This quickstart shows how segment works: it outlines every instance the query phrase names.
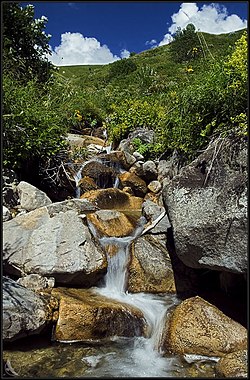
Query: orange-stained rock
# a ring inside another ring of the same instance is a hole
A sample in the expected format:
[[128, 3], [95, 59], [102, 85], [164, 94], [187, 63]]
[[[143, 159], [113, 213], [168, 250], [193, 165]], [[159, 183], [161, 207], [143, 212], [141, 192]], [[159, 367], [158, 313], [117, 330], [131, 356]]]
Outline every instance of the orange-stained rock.
[[229, 377], [231, 378], [244, 377], [248, 378], [248, 354], [247, 350], [239, 350], [241, 351], [236, 351], [228, 354], [224, 357], [220, 359], [215, 368], [217, 373], [220, 377], [225, 377], [225, 378]]
[[107, 188], [109, 189], [104, 189], [92, 190], [85, 193], [80, 197], [86, 199], [101, 209], [114, 209], [122, 211], [130, 212], [131, 210], [141, 213], [141, 209], [143, 200], [142, 198], [133, 196], [120, 190], [116, 188]]
[[216, 307], [200, 297], [196, 296], [185, 300], [179, 305], [168, 315], [160, 346], [163, 351], [179, 354], [192, 354], [221, 357], [236, 350], [247, 349], [247, 329], [227, 316]]
[[142, 311], [135, 307], [97, 294], [92, 290], [65, 288], [55, 288], [52, 292], [53, 296], [58, 298], [60, 303], [59, 308], [59, 316], [54, 333], [54, 339], [58, 341], [87, 341], [98, 340], [116, 336], [124, 336], [128, 337], [137, 336], [145, 336], [147, 333], [147, 324], [144, 318]]
[[94, 226], [98, 232], [100, 236], [119, 237], [130, 236], [135, 228], [135, 223], [121, 212], [114, 210], [100, 210], [96, 212], [88, 215], [87, 218]]
[[147, 187], [146, 182], [134, 173], [128, 172], [126, 172], [119, 175], [119, 179], [122, 187], [131, 187], [131, 188], [136, 196], [140, 197], [144, 197], [147, 192]]

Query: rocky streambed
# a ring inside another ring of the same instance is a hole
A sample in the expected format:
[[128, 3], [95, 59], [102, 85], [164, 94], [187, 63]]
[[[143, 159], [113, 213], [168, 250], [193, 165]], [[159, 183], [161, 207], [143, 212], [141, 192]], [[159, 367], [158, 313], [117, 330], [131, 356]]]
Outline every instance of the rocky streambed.
[[[69, 136], [72, 151], [79, 144], [89, 149], [89, 158], [64, 164], [64, 181], [59, 181], [60, 192], [53, 192], [52, 186], [46, 193], [27, 182], [15, 179], [14, 173], [4, 173], [3, 246], [3, 305], [4, 375], [41, 378], [48, 377], [247, 377], [246, 281], [247, 259], [246, 143], [242, 140], [234, 141], [226, 140], [214, 141], [198, 159], [189, 165], [181, 166], [177, 156], [155, 162], [146, 160], [133, 149], [129, 137], [113, 152], [101, 138]], [[55, 198], [59, 193], [65, 195], [63, 200]]]

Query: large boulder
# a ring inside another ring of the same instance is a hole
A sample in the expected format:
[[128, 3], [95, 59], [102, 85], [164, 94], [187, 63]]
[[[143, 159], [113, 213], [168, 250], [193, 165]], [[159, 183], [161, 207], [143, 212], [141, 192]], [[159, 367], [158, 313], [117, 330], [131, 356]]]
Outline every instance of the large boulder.
[[57, 283], [81, 285], [86, 287], [94, 284], [105, 274], [107, 267], [107, 262], [105, 254], [100, 244], [91, 234], [85, 222], [84, 203], [88, 212], [89, 209], [87, 201], [70, 202], [71, 207], [76, 203], [76, 209], [68, 209], [67, 204], [63, 202], [59, 205], [54, 204], [42, 207], [23, 215], [18, 216], [11, 220], [4, 223], [3, 232], [3, 250], [4, 254], [3, 259], [5, 273], [19, 276], [34, 273], [48, 277], [54, 277]]
[[50, 297], [45, 297], [38, 294], [33, 291], [22, 286], [10, 278], [3, 276], [3, 327], [3, 340], [7, 342], [11, 341], [31, 335], [40, 333], [48, 324], [53, 319], [52, 310], [50, 306]]
[[201, 298], [197, 296], [187, 299], [170, 312], [166, 320], [165, 328], [162, 335], [160, 346], [163, 351], [178, 354], [191, 354], [222, 357], [229, 353], [239, 350], [247, 348], [247, 337], [248, 339], [247, 329], [224, 314], [215, 306]]
[[192, 268], [208, 268], [214, 270], [229, 271], [237, 273], [246, 273], [248, 261], [247, 252], [247, 240], [248, 233], [247, 224], [247, 142], [240, 138], [236, 140], [226, 139], [219, 139], [212, 142], [206, 150], [194, 161], [189, 165], [182, 168], [179, 174], [163, 187], [163, 199], [172, 225], [176, 253], [183, 263]]
[[119, 175], [119, 177], [120, 183], [123, 188], [126, 187], [130, 187], [133, 191], [134, 195], [139, 197], [143, 197], [146, 195], [147, 191], [147, 187], [146, 182], [134, 173], [128, 172], [126, 172]]
[[175, 293], [175, 282], [170, 258], [167, 250], [165, 246], [165, 235], [159, 235], [155, 236], [151, 234], [139, 237], [132, 242], [130, 248], [130, 262], [128, 268], [128, 277], [127, 290], [132, 293], [144, 292], [155, 293]]
[[97, 294], [93, 290], [56, 288], [52, 290], [52, 295], [60, 300], [59, 312], [59, 316], [54, 334], [54, 339], [60, 341], [87, 341], [100, 340], [116, 336], [122, 336], [129, 337], [147, 335], [147, 324], [142, 311], [135, 307]]

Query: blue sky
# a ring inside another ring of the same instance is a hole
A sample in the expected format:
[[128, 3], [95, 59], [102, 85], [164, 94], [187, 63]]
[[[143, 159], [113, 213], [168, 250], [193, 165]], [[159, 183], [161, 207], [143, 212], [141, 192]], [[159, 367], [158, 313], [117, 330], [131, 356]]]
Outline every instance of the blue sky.
[[49, 1], [21, 3], [22, 7], [28, 4], [34, 5], [35, 13], [35, 19], [45, 15], [48, 19], [45, 32], [51, 35], [50, 43], [52, 54], [50, 58], [55, 65], [104, 64], [129, 56], [130, 52], [139, 52], [169, 43], [172, 39], [177, 26], [184, 28], [190, 21], [201, 31], [216, 34], [232, 32], [247, 27], [248, 2], [184, 2], [156, 1], [109, 1], [57, 2]]

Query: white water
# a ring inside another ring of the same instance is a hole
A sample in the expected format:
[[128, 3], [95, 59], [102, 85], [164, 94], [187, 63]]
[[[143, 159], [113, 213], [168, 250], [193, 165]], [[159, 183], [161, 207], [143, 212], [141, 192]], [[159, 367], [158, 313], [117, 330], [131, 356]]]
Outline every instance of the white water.
[[[134, 306], [138, 308], [142, 311], [149, 326], [149, 336], [146, 338], [141, 336], [132, 338], [115, 337], [112, 339], [122, 345], [122, 350], [112, 352], [98, 357], [89, 357], [82, 359], [89, 361], [91, 368], [89, 371], [94, 376], [129, 377], [164, 377], [168, 376], [173, 377], [173, 372], [178, 364], [178, 359], [174, 357], [170, 358], [165, 357], [159, 352], [158, 345], [168, 308], [179, 303], [175, 296], [166, 294], [130, 293], [126, 292], [127, 270], [127, 266], [129, 259], [129, 246], [133, 239], [141, 234], [145, 223], [145, 218], [141, 218], [140, 222], [133, 235], [121, 238], [115, 237], [104, 237], [99, 240], [103, 246], [114, 245], [117, 247], [117, 254], [108, 257], [108, 269], [105, 277], [103, 286], [99, 288], [94, 288], [97, 293]], [[90, 226], [92, 231], [94, 226]]]

